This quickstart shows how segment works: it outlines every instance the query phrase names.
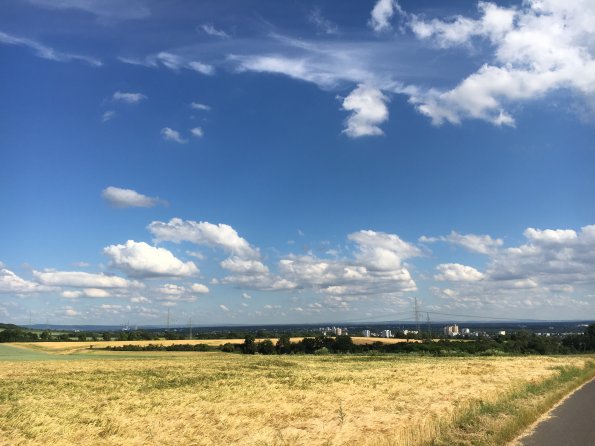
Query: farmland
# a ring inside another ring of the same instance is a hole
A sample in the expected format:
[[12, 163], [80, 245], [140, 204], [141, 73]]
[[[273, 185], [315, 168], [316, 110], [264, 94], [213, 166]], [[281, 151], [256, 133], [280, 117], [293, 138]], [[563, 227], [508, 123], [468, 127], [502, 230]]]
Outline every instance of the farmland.
[[[48, 342], [24, 343], [13, 343], [13, 345], [29, 349], [59, 354], [70, 354], [74, 352], [88, 350], [92, 346], [96, 349], [100, 349], [108, 347], [114, 347], [126, 345], [142, 346], [153, 345], [192, 345], [203, 344], [211, 346], [220, 346], [227, 343], [236, 344], [242, 344], [245, 339], [213, 339], [183, 340], [160, 340], [116, 341], [90, 341]], [[406, 339], [388, 338], [376, 338], [354, 337], [353, 342], [360, 345], [378, 341], [389, 344], [406, 342]], [[291, 338], [291, 342], [298, 342], [303, 338]], [[277, 339], [274, 338], [271, 340], [276, 343]], [[411, 339], [409, 342], [418, 342]]]
[[278, 445], [347, 444], [394, 445], [421, 444], [448, 431], [453, 422], [474, 408], [509, 400], [513, 393], [557, 375], [561, 366], [583, 367], [590, 357], [572, 356], [562, 357], [438, 358], [393, 355], [271, 356], [206, 353], [123, 354], [86, 350], [85, 359], [73, 361], [0, 361], [0, 445], [51, 444], [77, 445], [114, 444]]

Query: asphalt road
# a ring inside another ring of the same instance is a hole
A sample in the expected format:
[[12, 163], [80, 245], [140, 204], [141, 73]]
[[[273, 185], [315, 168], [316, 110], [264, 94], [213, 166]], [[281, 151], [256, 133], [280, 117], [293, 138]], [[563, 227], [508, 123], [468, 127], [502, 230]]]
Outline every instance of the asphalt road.
[[566, 401], [551, 412], [551, 417], [538, 424], [533, 434], [525, 438], [521, 441], [524, 446], [584, 446], [595, 445], [595, 380], [592, 380], [569, 397]]

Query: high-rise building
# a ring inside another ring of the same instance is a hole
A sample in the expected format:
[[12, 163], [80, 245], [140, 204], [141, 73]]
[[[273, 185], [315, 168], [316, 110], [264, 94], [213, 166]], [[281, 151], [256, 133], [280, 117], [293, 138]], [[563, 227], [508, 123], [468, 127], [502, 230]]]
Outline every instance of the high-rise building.
[[444, 329], [444, 335], [449, 336], [458, 336], [459, 334], [459, 329], [458, 325], [454, 324], [453, 325], [445, 326]]

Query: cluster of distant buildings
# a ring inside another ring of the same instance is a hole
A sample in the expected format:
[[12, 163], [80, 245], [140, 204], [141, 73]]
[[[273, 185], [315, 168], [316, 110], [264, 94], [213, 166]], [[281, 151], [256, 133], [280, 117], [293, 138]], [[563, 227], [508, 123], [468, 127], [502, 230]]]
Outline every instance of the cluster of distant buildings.
[[[444, 327], [444, 335], [448, 337], [467, 336], [479, 336], [480, 332], [471, 332], [469, 328], [460, 328], [456, 323], [452, 325], [448, 325]], [[498, 335], [506, 335], [506, 331], [502, 330], [497, 332]]]
[[[392, 331], [387, 329], [388, 330], [381, 330], [378, 335], [379, 337], [384, 338], [389, 338], [393, 337], [393, 335]], [[371, 337], [376, 334], [375, 333], [371, 333], [371, 331], [367, 329], [361, 331], [363, 332], [361, 333], [363, 337]]]
[[[349, 333], [347, 328], [344, 328], [332, 326], [333, 327], [324, 327], [320, 328], [320, 330], [324, 336], [330, 335], [334, 335], [338, 336], [343, 335], [348, 335]], [[390, 338], [395, 337], [391, 330], [382, 330], [378, 333], [372, 332], [368, 329], [363, 329], [360, 336], [367, 337], [373, 337]], [[411, 333], [418, 333], [416, 332], [410, 332]]]
[[[445, 337], [477, 337], [481, 335], [485, 335], [487, 333], [472, 331], [468, 328], [462, 328], [455, 324], [443, 326], [443, 333]], [[368, 329], [361, 330], [361, 337], [395, 338], [397, 334], [393, 333], [390, 329], [385, 329], [378, 332], [373, 332]], [[325, 336], [330, 335], [340, 336], [341, 335], [349, 335], [348, 329], [339, 327], [331, 326], [333, 327], [322, 327], [318, 330]], [[420, 332], [416, 330], [406, 330], [399, 331], [399, 335], [412, 336], [416, 335]], [[498, 335], [506, 335], [506, 331], [502, 330], [495, 333]]]
[[326, 336], [332, 334], [337, 335], [335, 336], [347, 335], [349, 334], [347, 328], [342, 328], [333, 326], [333, 327], [324, 327], [319, 330], [322, 332], [323, 336]]
[[[376, 332], [372, 332], [368, 329], [364, 329], [361, 333], [361, 336], [366, 337], [374, 337], [387, 338], [391, 338], [395, 337], [395, 333], [394, 335], [391, 330], [387, 329], [381, 331], [377, 333]], [[410, 330], [405, 330], [402, 332], [406, 335], [411, 334], [416, 334], [419, 332]]]

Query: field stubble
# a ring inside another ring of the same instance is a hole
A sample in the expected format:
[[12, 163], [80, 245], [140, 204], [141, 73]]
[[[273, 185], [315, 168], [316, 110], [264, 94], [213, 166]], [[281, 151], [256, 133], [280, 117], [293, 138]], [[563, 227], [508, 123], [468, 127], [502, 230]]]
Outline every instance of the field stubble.
[[560, 366], [583, 366], [589, 357], [432, 358], [396, 356], [252, 356], [215, 353], [144, 358], [142, 353], [134, 359], [34, 362], [0, 362], [0, 444], [121, 445], [168, 445], [181, 444], [204, 445], [413, 445], [428, 442], [462, 413], [479, 404], [494, 404], [516, 389], [555, 376]]

